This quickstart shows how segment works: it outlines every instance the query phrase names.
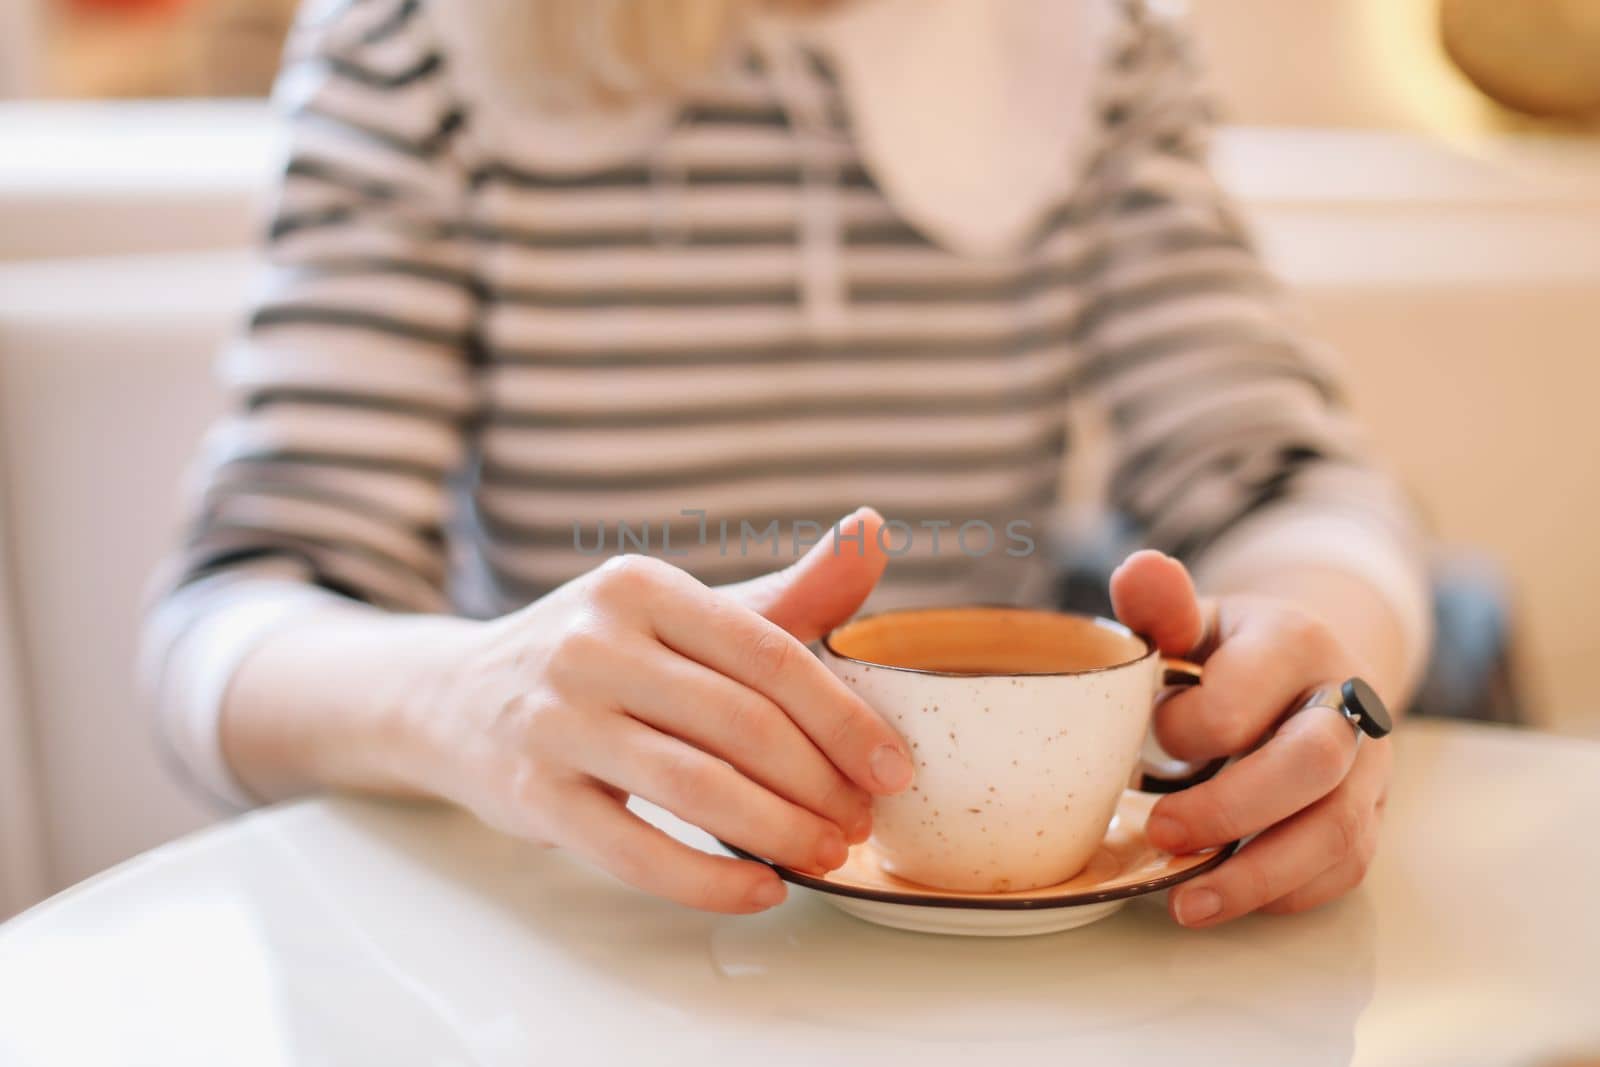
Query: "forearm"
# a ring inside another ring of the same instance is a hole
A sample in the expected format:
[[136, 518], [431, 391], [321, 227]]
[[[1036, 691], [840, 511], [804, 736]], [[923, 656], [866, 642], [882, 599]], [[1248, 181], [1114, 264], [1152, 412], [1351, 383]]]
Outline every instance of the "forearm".
[[1323, 620], [1360, 664], [1362, 675], [1375, 686], [1395, 713], [1406, 707], [1418, 682], [1416, 666], [1426, 655], [1425, 647], [1415, 647], [1419, 638], [1407, 631], [1390, 599], [1363, 577], [1331, 566], [1308, 564], [1276, 568], [1233, 580], [1227, 588], [1210, 588], [1213, 594], [1244, 593], [1272, 596], [1295, 603]]
[[430, 708], [438, 706], [451, 663], [462, 655], [464, 635], [477, 624], [448, 616], [389, 614], [354, 604], [324, 606], [267, 636], [241, 660], [224, 694], [219, 735], [223, 754], [231, 770], [248, 791], [262, 800], [277, 800], [316, 788], [338, 788], [394, 794], [427, 794], [425, 765], [416, 752], [421, 725]]

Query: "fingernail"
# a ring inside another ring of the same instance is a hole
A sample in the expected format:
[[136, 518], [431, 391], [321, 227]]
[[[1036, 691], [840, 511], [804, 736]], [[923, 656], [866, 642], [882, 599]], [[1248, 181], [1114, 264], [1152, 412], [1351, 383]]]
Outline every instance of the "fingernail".
[[829, 836], [819, 848], [817, 854], [818, 861], [823, 871], [832, 871], [843, 865], [848, 858], [848, 848], [842, 838]]
[[786, 889], [782, 882], [775, 878], [762, 881], [751, 893], [749, 899], [752, 906], [758, 909], [767, 909], [783, 902], [786, 896]]
[[1146, 838], [1164, 851], [1181, 855], [1188, 847], [1188, 836], [1183, 824], [1175, 818], [1165, 815], [1153, 815], [1148, 821], [1146, 827]]
[[859, 844], [867, 840], [871, 833], [872, 819], [870, 811], [865, 811], [850, 823], [846, 833], [846, 840], [851, 844]]
[[901, 792], [911, 784], [914, 774], [910, 759], [895, 746], [886, 744], [879, 747], [872, 755], [870, 764], [873, 775], [880, 787], [892, 793]]
[[1216, 916], [1222, 909], [1222, 899], [1218, 893], [1208, 888], [1195, 888], [1178, 894], [1175, 906], [1177, 921], [1186, 926], [1192, 926], [1206, 921]]

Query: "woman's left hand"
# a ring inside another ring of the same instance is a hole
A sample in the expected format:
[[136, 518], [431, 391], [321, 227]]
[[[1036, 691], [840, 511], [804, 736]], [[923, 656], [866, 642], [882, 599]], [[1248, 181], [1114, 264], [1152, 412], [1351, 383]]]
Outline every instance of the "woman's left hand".
[[1163, 798], [1154, 808], [1147, 830], [1152, 843], [1170, 852], [1186, 853], [1258, 834], [1223, 865], [1172, 890], [1168, 909], [1183, 926], [1212, 926], [1258, 910], [1286, 914], [1317, 907], [1359, 886], [1373, 857], [1391, 772], [1391, 748], [1388, 740], [1358, 744], [1351, 724], [1334, 709], [1313, 707], [1289, 715], [1312, 689], [1362, 673], [1362, 667], [1328, 626], [1303, 608], [1285, 600], [1245, 595], [1201, 599], [1182, 564], [1158, 552], [1142, 551], [1130, 556], [1111, 578], [1114, 610], [1123, 623], [1154, 640], [1165, 655], [1205, 662], [1202, 683], [1163, 700], [1155, 715], [1156, 738], [1171, 756], [1189, 761], [1243, 755], [1209, 781]]

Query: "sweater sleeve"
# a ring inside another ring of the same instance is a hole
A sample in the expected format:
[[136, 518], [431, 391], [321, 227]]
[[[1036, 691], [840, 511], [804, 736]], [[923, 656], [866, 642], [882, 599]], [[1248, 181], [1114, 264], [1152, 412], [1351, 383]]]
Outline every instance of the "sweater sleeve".
[[1363, 578], [1387, 600], [1405, 636], [1407, 659], [1414, 677], [1427, 654], [1431, 615], [1421, 532], [1405, 496], [1372, 457], [1346, 407], [1331, 359], [1300, 330], [1284, 294], [1259, 259], [1243, 224], [1207, 164], [1213, 113], [1180, 27], [1147, 11], [1133, 18], [1115, 60], [1103, 106], [1111, 144], [1090, 175], [1086, 192], [1104, 248], [1084, 313], [1082, 391], [1105, 416], [1113, 444], [1109, 502], [1140, 543], [1171, 553], [1191, 565], [1203, 589], [1236, 590], [1267, 571], [1306, 564], [1336, 568]]
[[194, 474], [186, 538], [160, 578], [144, 633], [143, 676], [165, 743], [182, 769], [217, 797], [249, 803], [221, 757], [217, 726], [228, 681], [241, 658], [267, 634], [328, 603], [360, 603], [374, 610], [425, 612], [449, 608], [445, 541], [450, 479], [463, 466], [476, 389], [469, 356], [478, 307], [461, 212], [465, 168], [459, 146], [463, 115], [448, 90], [443, 57], [427, 27], [427, 5], [413, 0], [368, 0], [358, 4], [308, 5], [293, 33], [274, 100], [290, 124], [286, 165], [246, 325], [219, 362], [229, 408], [204, 441]]

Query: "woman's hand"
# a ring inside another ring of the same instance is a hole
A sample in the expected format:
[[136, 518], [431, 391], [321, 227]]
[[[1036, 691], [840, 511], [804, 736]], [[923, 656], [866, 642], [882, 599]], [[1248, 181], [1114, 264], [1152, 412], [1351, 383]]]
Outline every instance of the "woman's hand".
[[1151, 637], [1167, 655], [1204, 660], [1203, 682], [1162, 702], [1155, 715], [1156, 736], [1166, 751], [1179, 759], [1198, 760], [1248, 753], [1207, 782], [1161, 799], [1152, 813], [1148, 833], [1156, 846], [1180, 854], [1259, 834], [1220, 867], [1173, 890], [1168, 901], [1173, 916], [1186, 926], [1211, 926], [1257, 910], [1294, 913], [1331, 901], [1359, 885], [1374, 854], [1391, 771], [1391, 749], [1387, 740], [1357, 745], [1353, 728], [1336, 710], [1313, 707], [1284, 718], [1313, 688], [1363, 673], [1363, 666], [1320, 619], [1289, 601], [1242, 595], [1201, 601], [1183, 565], [1155, 551], [1131, 555], [1112, 577], [1111, 590], [1116, 613], [1125, 624]]
[[517, 613], [474, 628], [450, 678], [427, 694], [410, 714], [420, 785], [468, 808], [486, 822], [519, 836], [572, 849], [631, 885], [690, 906], [727, 913], [759, 911], [784, 899], [784, 885], [765, 865], [706, 854], [674, 840], [625, 810], [628, 795], [638, 795], [742, 848], [792, 867], [819, 873], [838, 867], [870, 830], [869, 794], [898, 792], [911, 784], [913, 766], [898, 734], [826, 669], [803, 644], [852, 614], [880, 577], [885, 560], [874, 548], [878, 515], [864, 509], [842, 523], [849, 534], [864, 522], [866, 536], [835, 551], [829, 539], [790, 568], [742, 586], [711, 589], [666, 562], [644, 557], [617, 557]]

